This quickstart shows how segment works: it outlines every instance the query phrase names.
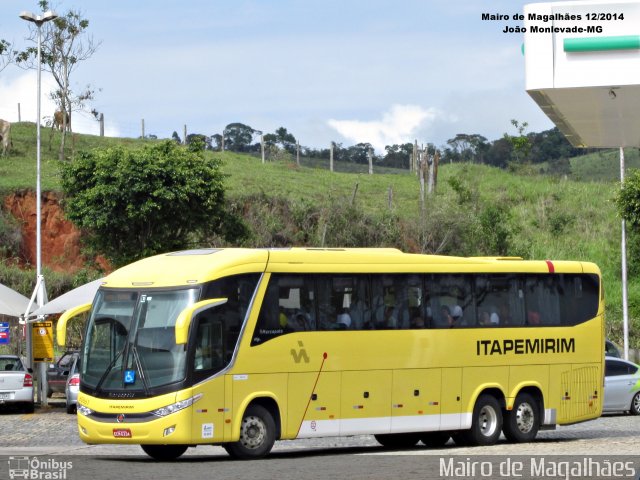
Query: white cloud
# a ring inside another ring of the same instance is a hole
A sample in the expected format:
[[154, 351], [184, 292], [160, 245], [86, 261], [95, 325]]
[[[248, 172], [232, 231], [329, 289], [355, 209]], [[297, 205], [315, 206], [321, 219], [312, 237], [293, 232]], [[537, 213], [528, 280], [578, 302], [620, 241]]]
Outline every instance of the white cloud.
[[378, 152], [384, 152], [384, 146], [412, 142], [417, 132], [425, 127], [425, 123], [431, 124], [439, 114], [438, 110], [434, 108], [425, 109], [416, 105], [395, 105], [391, 106], [390, 110], [384, 113], [381, 120], [368, 121], [352, 120], [340, 120], [330, 119], [327, 123], [344, 137], [357, 143], [371, 143]]
[[[0, 118], [13, 122], [22, 121], [35, 122], [37, 117], [37, 71], [25, 71], [18, 75], [9, 78], [0, 76]], [[43, 71], [41, 89], [41, 117], [43, 126], [50, 122], [56, 109], [56, 105], [50, 98], [50, 92], [56, 89], [54, 83]], [[81, 133], [99, 135], [99, 124], [88, 112], [75, 112], [72, 116], [72, 125], [74, 133]], [[105, 136], [119, 137], [119, 130], [115, 125], [107, 123], [105, 127]], [[20, 108], [20, 115], [17, 113]]]
[[[37, 115], [37, 73], [34, 71], [26, 71], [18, 75], [10, 78], [0, 77], [0, 116], [5, 119], [11, 122], [18, 122], [18, 103], [20, 106], [20, 119], [23, 121], [35, 122]], [[55, 109], [55, 105], [49, 98], [49, 92], [54, 88], [45, 79], [45, 75], [43, 75], [42, 82], [41, 105], [41, 111], [42, 117], [51, 117]]]

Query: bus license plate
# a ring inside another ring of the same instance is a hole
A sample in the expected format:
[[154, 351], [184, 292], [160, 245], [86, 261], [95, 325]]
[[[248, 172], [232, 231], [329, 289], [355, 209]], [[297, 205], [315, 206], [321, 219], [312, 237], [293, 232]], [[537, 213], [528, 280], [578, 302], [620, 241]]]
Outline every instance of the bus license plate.
[[113, 436], [117, 438], [131, 438], [132, 434], [130, 429], [113, 429]]

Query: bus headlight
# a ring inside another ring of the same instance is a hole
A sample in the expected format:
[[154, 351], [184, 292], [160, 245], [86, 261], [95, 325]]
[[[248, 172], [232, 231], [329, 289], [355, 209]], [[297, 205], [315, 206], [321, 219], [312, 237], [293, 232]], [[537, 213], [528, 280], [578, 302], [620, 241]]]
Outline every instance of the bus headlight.
[[170, 405], [165, 406], [150, 412], [152, 414], [159, 417], [164, 417], [168, 415], [172, 414], [186, 408], [192, 405], [202, 397], [202, 394], [197, 394], [197, 395]]
[[77, 412], [82, 415], [84, 416], [88, 416], [92, 414], [94, 412], [91, 409], [80, 404], [77, 404]]

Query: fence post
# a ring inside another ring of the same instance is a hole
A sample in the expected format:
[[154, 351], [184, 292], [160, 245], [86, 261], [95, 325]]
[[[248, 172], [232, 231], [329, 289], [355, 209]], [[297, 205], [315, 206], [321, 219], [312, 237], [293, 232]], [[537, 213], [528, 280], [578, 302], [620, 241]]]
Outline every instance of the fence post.
[[144, 141], [145, 137], [145, 122], [143, 118], [141, 121], [141, 137]]
[[357, 183], [355, 184], [351, 200], [351, 205], [354, 205], [356, 196], [358, 190], [359, 184], [359, 182], [355, 182]]
[[425, 166], [426, 162], [425, 161], [423, 152], [418, 151], [419, 160], [418, 161], [418, 170], [417, 168], [420, 184], [420, 198], [421, 212], [424, 216], [425, 206]]
[[100, 137], [104, 137], [104, 114], [102, 113], [101, 112], [99, 117], [100, 133]]
[[296, 162], [298, 167], [300, 167], [300, 145], [298, 140], [296, 143]]
[[331, 142], [330, 147], [330, 171], [332, 172], [334, 171], [333, 160], [334, 162], [333, 154], [333, 150], [334, 144], [335, 143]]
[[183, 127], [183, 144], [186, 145], [187, 143], [187, 127], [186, 123]]
[[372, 165], [373, 152], [371, 148], [369, 148], [368, 151], [368, 157], [369, 171], [369, 175], [372, 175], [373, 173], [373, 163]]
[[17, 107], [18, 105], [18, 122], [21, 122], [21, 106], [19, 102], [18, 101]]
[[263, 134], [260, 135], [261, 153], [261, 158], [263, 165], [265, 162], [265, 153], [264, 142], [264, 138]]

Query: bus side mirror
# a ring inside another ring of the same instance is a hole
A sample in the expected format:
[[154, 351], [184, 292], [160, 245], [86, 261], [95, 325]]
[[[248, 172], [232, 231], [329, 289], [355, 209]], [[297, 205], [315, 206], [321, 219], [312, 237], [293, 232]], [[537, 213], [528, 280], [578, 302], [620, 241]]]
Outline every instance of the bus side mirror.
[[177, 318], [175, 326], [175, 330], [176, 344], [186, 344], [187, 342], [189, 330], [192, 320], [195, 316], [203, 311], [223, 304], [227, 302], [228, 298], [220, 298], [216, 299], [209, 299], [198, 302], [188, 307], [181, 311]]
[[68, 320], [78, 315], [87, 311], [91, 309], [92, 303], [88, 303], [86, 304], [80, 305], [69, 309], [64, 312], [60, 317], [57, 324], [56, 331], [57, 341], [58, 345], [62, 347], [66, 346], [66, 333]]

